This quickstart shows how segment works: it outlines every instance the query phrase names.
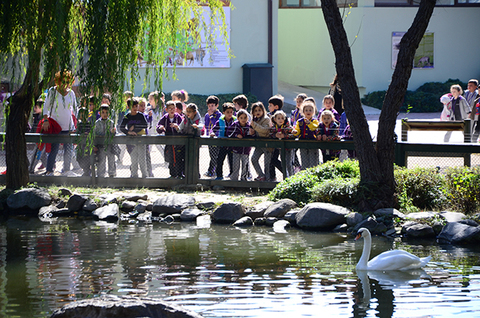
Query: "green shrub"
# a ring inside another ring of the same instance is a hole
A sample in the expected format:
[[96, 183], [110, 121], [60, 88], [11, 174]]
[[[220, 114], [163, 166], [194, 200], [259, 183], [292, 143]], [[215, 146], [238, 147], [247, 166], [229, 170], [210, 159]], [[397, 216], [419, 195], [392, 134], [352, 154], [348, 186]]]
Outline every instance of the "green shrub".
[[317, 176], [319, 180], [333, 179], [338, 177], [343, 178], [357, 178], [360, 174], [358, 161], [348, 159], [341, 162], [337, 160], [329, 161], [325, 163], [312, 168], [311, 167], [311, 172]]
[[288, 198], [294, 200], [298, 205], [302, 206], [312, 201], [312, 190], [315, 184], [319, 182], [318, 177], [311, 173], [312, 168], [300, 172], [291, 177], [288, 178], [279, 183], [269, 194], [269, 199], [276, 201], [282, 199]]
[[[407, 91], [400, 111], [406, 112], [408, 110], [413, 113], [426, 112], [438, 112], [442, 110], [443, 106], [439, 101], [440, 97], [444, 94], [450, 92], [450, 86], [454, 84], [458, 84], [463, 87], [466, 87], [466, 83], [462, 82], [458, 79], [448, 79], [445, 83], [435, 82], [429, 82], [422, 85], [415, 91]], [[369, 106], [380, 109], [382, 108], [386, 92], [387, 91], [375, 91], [365, 95], [362, 99], [362, 103]]]
[[414, 168], [412, 169], [400, 168], [395, 169], [396, 192], [399, 200], [400, 208], [405, 211], [412, 210], [412, 206], [422, 209], [430, 209], [442, 207], [446, 201], [446, 197], [443, 191], [445, 180], [445, 176], [439, 173], [436, 168]]
[[[303, 205], [313, 201], [314, 200], [313, 196], [315, 185], [316, 185], [326, 180], [334, 180], [355, 178], [359, 178], [359, 166], [357, 161], [350, 160], [346, 160], [342, 162], [336, 161], [330, 161], [326, 163], [300, 172], [289, 178], [288, 178], [281, 182], [270, 192], [269, 197], [272, 200], [279, 200], [284, 198], [288, 198], [296, 201], [299, 205]], [[338, 190], [341, 192], [345, 190]], [[334, 182], [332, 186], [336, 183]]]
[[460, 210], [465, 213], [475, 213], [480, 207], [480, 167], [475, 167], [471, 168], [467, 167], [458, 167], [456, 168], [451, 168], [446, 171], [445, 193], [452, 207]]
[[384, 91], [374, 91], [367, 94], [361, 99], [362, 103], [368, 106], [373, 107], [378, 109], [382, 109], [383, 103], [386, 93], [385, 89]]
[[315, 185], [312, 191], [312, 197], [313, 201], [324, 202], [340, 205], [347, 207], [353, 207], [357, 202], [357, 196], [358, 190], [359, 178], [346, 178], [336, 177], [338, 178], [323, 181]]

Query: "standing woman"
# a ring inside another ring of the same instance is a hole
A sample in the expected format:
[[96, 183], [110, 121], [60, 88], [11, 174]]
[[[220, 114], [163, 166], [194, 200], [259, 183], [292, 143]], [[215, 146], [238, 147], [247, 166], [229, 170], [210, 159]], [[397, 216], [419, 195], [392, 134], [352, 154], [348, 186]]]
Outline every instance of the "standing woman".
[[340, 116], [344, 111], [342, 105], [342, 99], [341, 90], [338, 79], [338, 74], [336, 74], [332, 83], [330, 83], [330, 89], [328, 93], [328, 95], [332, 95], [334, 97], [335, 105], [334, 103], [334, 108], [338, 113]]
[[[68, 134], [73, 131], [75, 131], [75, 126], [72, 115], [76, 112], [77, 105], [76, 101], [76, 97], [74, 93], [71, 89], [74, 81], [74, 76], [69, 70], [63, 70], [65, 71], [60, 71], [55, 74], [55, 86], [49, 89], [44, 105], [44, 121], [42, 129], [47, 132], [50, 127], [49, 119], [53, 119], [60, 125], [61, 129], [60, 134]], [[48, 156], [47, 163], [46, 176], [53, 176], [56, 158], [59, 148], [59, 144], [57, 143], [51, 145], [51, 151]], [[62, 173], [68, 175], [73, 154], [73, 144], [69, 143], [64, 143], [64, 160]]]

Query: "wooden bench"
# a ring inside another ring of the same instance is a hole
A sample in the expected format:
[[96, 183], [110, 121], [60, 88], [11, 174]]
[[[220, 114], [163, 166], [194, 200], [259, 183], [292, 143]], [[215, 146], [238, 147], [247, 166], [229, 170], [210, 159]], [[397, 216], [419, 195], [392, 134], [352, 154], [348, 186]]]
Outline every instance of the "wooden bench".
[[472, 131], [472, 119], [466, 119], [463, 121], [438, 121], [418, 120], [414, 120], [402, 119], [402, 141], [406, 142], [408, 139], [408, 131], [464, 131], [464, 143], [471, 143]]

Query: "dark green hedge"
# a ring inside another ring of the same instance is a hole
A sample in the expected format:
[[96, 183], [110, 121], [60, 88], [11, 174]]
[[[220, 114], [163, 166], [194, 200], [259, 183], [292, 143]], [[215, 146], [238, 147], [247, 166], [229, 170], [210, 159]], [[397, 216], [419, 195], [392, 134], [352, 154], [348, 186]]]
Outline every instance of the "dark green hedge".
[[[415, 113], [426, 112], [440, 112], [443, 107], [439, 100], [442, 95], [450, 91], [450, 86], [454, 84], [459, 84], [462, 88], [466, 88], [466, 83], [462, 82], [458, 79], [448, 79], [445, 83], [435, 82], [429, 82], [422, 85], [415, 91], [407, 91], [401, 109], [402, 113], [408, 110]], [[380, 109], [382, 108], [383, 102], [385, 97], [386, 91], [375, 91], [365, 95], [361, 102], [365, 105]]]

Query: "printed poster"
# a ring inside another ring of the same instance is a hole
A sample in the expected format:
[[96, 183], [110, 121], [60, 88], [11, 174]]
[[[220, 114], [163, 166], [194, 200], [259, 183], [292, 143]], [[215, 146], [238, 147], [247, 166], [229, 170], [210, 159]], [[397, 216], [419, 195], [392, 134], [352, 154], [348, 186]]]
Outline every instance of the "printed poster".
[[[168, 47], [168, 57], [165, 66], [169, 68], [176, 66], [176, 68], [230, 68], [229, 47], [225, 46], [225, 41], [218, 27], [220, 21], [210, 27], [210, 8], [203, 6], [203, 17], [205, 24], [209, 27], [206, 31], [199, 26], [197, 27], [200, 31], [201, 42], [196, 44], [188, 33], [184, 34], [177, 34], [177, 42], [179, 44], [176, 48]], [[224, 6], [226, 30], [228, 43], [230, 38], [230, 7]], [[138, 61], [139, 67], [147, 67], [147, 62], [139, 57]], [[205, 32], [212, 32], [209, 37], [205, 36]], [[192, 25], [199, 24], [193, 18]]]
[[[434, 32], [426, 32], [423, 37], [415, 54], [413, 65], [414, 69], [434, 69]], [[396, 65], [399, 49], [399, 45], [401, 40], [403, 36], [406, 32], [392, 32], [392, 68], [394, 69]]]

